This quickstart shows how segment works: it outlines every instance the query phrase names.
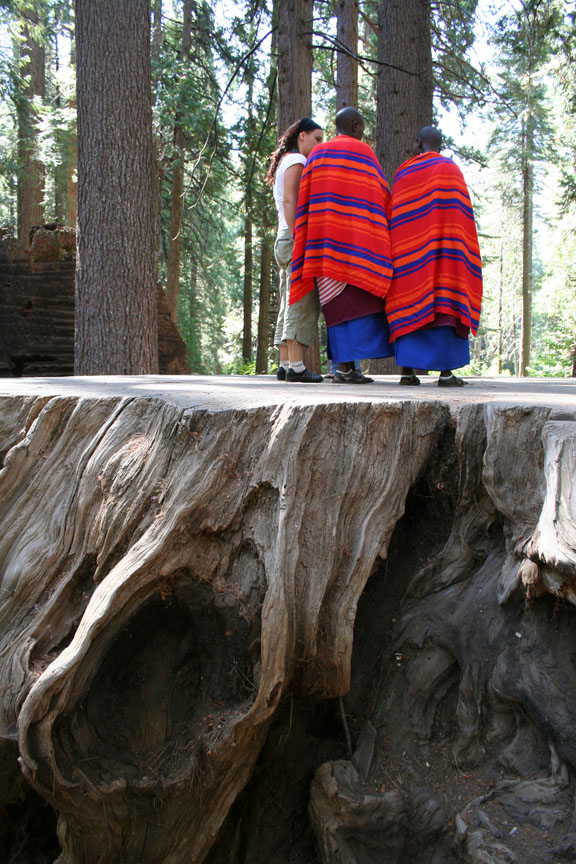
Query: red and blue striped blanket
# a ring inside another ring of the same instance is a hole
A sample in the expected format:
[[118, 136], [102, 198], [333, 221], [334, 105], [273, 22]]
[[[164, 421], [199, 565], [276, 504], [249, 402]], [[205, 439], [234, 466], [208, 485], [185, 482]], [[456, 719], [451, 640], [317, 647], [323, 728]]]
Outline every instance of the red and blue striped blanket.
[[392, 275], [388, 214], [390, 195], [388, 185], [374, 152], [367, 144], [349, 136], [341, 135], [314, 148], [308, 158], [301, 180], [296, 214], [290, 304], [294, 303], [314, 288], [314, 277], [323, 276], [351, 284], [380, 297], [386, 296]]
[[466, 183], [459, 167], [450, 159], [435, 152], [427, 152], [407, 160], [397, 171], [394, 179], [390, 225], [394, 274], [392, 285], [386, 300], [386, 310], [391, 333], [391, 340], [433, 323], [436, 316], [446, 316], [477, 334], [482, 296], [482, 274], [480, 253], [473, 211]]

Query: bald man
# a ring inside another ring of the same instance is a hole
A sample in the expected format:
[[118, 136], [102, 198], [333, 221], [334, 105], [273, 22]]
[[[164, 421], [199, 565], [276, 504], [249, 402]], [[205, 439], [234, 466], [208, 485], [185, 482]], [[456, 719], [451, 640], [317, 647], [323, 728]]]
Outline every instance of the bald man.
[[387, 299], [387, 316], [397, 364], [402, 367], [401, 385], [417, 385], [421, 383], [413, 369], [440, 370], [439, 387], [461, 387], [466, 382], [451, 371], [470, 363], [469, 334], [477, 332], [482, 294], [481, 260], [474, 215], [467, 187], [460, 168], [450, 159], [441, 155], [442, 136], [438, 128], [426, 126], [418, 132], [412, 157], [401, 165], [394, 177], [390, 229], [395, 274]]
[[296, 302], [317, 286], [327, 326], [329, 356], [339, 365], [332, 382], [359, 384], [371, 382], [354, 367], [354, 360], [390, 356], [394, 353], [389, 343], [384, 301], [390, 285], [392, 274], [388, 218], [390, 196], [388, 184], [373, 150], [363, 140], [364, 120], [356, 109], [347, 106], [336, 115], [336, 138], [315, 147], [308, 158], [301, 180], [296, 215], [290, 303]]

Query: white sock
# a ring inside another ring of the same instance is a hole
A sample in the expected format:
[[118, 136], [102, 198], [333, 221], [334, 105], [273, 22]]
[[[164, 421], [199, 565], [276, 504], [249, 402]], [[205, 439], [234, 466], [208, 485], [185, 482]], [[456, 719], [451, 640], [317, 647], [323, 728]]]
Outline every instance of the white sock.
[[302, 361], [294, 362], [290, 361], [289, 365], [290, 369], [294, 370], [296, 373], [300, 373], [304, 371], [306, 368], [303, 362]]
[[290, 366], [290, 365], [289, 361], [282, 361], [280, 365], [283, 368], [287, 371]]

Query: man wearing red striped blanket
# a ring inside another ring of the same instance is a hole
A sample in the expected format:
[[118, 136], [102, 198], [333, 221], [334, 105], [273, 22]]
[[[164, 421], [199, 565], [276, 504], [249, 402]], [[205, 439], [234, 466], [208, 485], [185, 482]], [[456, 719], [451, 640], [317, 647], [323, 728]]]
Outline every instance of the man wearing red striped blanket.
[[397, 364], [403, 368], [400, 384], [417, 386], [420, 382], [413, 369], [440, 370], [438, 386], [461, 387], [466, 382], [452, 373], [452, 369], [464, 366], [470, 362], [469, 333], [477, 334], [482, 294], [481, 260], [474, 215], [467, 187], [460, 168], [449, 158], [440, 155], [442, 135], [435, 127], [423, 127], [417, 135], [413, 157], [401, 165], [394, 177], [390, 226], [394, 275], [387, 299], [387, 316]]
[[354, 369], [354, 359], [391, 356], [393, 351], [389, 344], [384, 301], [391, 282], [392, 270], [388, 218], [390, 199], [389, 187], [373, 150], [363, 140], [364, 120], [356, 109], [348, 106], [337, 113], [336, 120], [337, 137], [314, 147], [309, 156], [301, 178], [296, 214], [290, 298], [291, 305], [317, 287], [327, 326], [329, 355], [339, 365], [333, 383], [367, 383], [371, 381]]

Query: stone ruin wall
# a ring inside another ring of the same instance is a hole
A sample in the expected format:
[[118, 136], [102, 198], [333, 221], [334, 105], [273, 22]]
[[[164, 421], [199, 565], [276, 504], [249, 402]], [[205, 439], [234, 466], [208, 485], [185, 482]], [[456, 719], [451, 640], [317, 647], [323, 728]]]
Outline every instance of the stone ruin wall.
[[[0, 377], [50, 377], [74, 375], [74, 318], [76, 236], [74, 228], [49, 226], [33, 228], [30, 247], [25, 247], [5, 230], [0, 233]], [[190, 370], [186, 355], [186, 346], [175, 324], [171, 321], [163, 289], [158, 285], [159, 370], [161, 374], [189, 374]]]

